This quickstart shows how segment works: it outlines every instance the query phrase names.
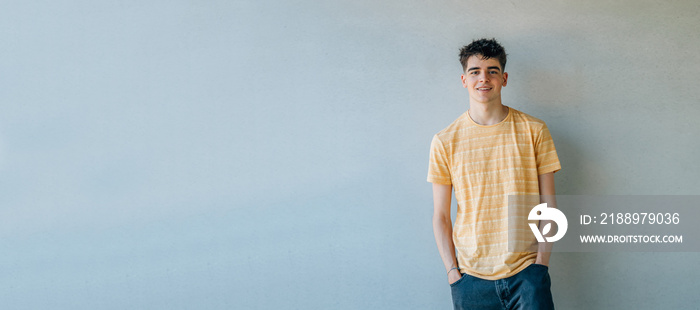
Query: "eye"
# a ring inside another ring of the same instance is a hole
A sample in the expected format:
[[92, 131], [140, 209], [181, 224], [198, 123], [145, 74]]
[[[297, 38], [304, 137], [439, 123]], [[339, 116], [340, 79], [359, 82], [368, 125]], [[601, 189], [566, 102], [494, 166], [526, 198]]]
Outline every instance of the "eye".
[[476, 71], [471, 71], [470, 74], [473, 75], [478, 75], [478, 72]]
[[498, 74], [498, 72], [494, 70], [489, 72], [491, 73], [489, 74]]

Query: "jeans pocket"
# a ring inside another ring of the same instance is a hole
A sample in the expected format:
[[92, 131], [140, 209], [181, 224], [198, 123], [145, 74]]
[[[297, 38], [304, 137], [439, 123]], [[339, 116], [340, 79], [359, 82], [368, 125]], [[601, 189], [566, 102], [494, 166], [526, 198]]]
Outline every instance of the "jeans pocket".
[[548, 271], [549, 267], [544, 265], [532, 263], [534, 264], [529, 265], [532, 266], [534, 270], [535, 274], [535, 276], [545, 287], [550, 287], [551, 285], [551, 281], [550, 276]]
[[544, 270], [548, 270], [549, 268], [548, 266], [540, 264], [533, 263], [529, 266], [539, 267], [537, 268], [543, 268]]
[[465, 272], [464, 274], [462, 274], [461, 278], [454, 282], [450, 284], [450, 287], [454, 287], [455, 286], [459, 283], [463, 281], [467, 275]]

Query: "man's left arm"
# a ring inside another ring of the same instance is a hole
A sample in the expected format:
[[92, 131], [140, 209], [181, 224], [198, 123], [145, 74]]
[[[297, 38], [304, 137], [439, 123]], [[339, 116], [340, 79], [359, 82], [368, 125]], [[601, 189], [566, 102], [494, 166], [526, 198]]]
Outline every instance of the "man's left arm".
[[[538, 176], [539, 189], [540, 195], [540, 203], [547, 203], [547, 207], [551, 207], [556, 208], [554, 175], [553, 171]], [[553, 243], [549, 242], [538, 243], [538, 250], [535, 264], [549, 265], [549, 260]], [[540, 231], [549, 221], [540, 221], [539, 225]]]

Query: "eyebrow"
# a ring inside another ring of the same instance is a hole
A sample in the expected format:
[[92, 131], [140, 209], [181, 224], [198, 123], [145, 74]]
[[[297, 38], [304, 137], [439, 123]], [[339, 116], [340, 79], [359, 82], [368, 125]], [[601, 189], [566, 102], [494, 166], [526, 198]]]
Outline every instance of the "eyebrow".
[[[467, 72], [474, 70], [482, 69], [479, 67], [472, 67], [467, 70]], [[494, 66], [490, 66], [492, 67], [487, 67], [487, 69], [495, 69], [500, 71], [500, 67]]]

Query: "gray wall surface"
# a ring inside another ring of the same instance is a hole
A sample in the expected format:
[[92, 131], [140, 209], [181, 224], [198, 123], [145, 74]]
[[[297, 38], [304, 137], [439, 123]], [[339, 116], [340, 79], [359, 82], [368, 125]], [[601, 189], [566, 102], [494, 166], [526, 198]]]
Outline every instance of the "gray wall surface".
[[[548, 122], [564, 169], [555, 175], [558, 194], [671, 195], [700, 195], [700, 121], [700, 37], [700, 1], [363, 1], [3, 1], [0, 13], [0, 229], [0, 302], [5, 309], [451, 309], [450, 292], [432, 232], [432, 192], [426, 179], [430, 138], [468, 109], [468, 95], [459, 82], [458, 48], [479, 37], [497, 37], [509, 52], [509, 84], [504, 90], [504, 103]], [[554, 253], [550, 264], [554, 297], [558, 309], [696, 309], [700, 253]]]

